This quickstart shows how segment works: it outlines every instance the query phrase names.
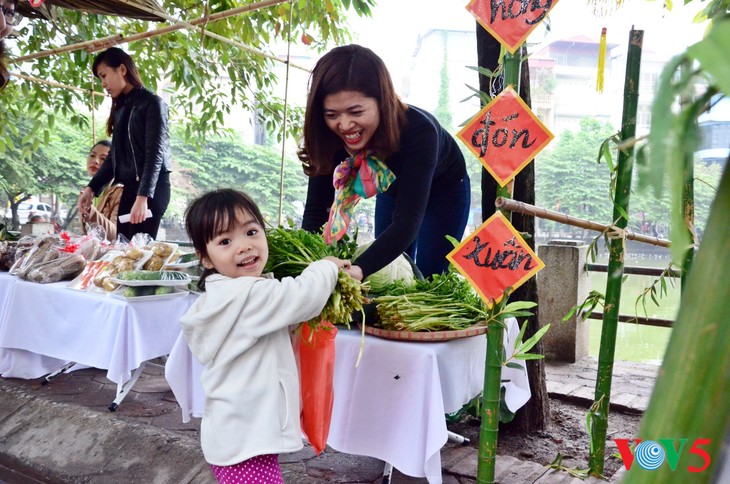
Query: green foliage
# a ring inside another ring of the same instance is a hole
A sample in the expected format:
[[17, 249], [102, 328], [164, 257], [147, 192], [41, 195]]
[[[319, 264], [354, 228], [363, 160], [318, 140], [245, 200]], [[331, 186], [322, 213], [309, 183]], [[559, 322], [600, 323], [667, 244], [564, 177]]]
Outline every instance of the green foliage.
[[[684, 165], [686, 159], [691, 159], [699, 141], [697, 118], [703, 111], [709, 100], [720, 91], [730, 96], [730, 83], [727, 79], [727, 63], [723, 55], [715, 66], [718, 56], [718, 49], [726, 49], [724, 42], [730, 37], [730, 17], [726, 17], [714, 24], [705, 39], [690, 47], [686, 52], [675, 57], [665, 68], [660, 78], [652, 110], [652, 121], [645, 163], [639, 166], [639, 179], [641, 187], [652, 187], [655, 194], [662, 196], [665, 180], [667, 180], [671, 196], [672, 254], [675, 262], [679, 262], [692, 242], [686, 228], [682, 197]], [[699, 83], [708, 85], [706, 91], [695, 98], [692, 90]], [[685, 99], [681, 110], [674, 109], [675, 101], [679, 97]], [[724, 1], [725, 13], [728, 6]], [[699, 69], [696, 62], [700, 63]]]
[[[274, 67], [280, 64], [258, 53], [201, 35], [200, 31], [183, 29], [121, 46], [134, 57], [145, 85], [152, 90], [163, 88], [169, 93], [173, 123], [182, 123], [186, 139], [203, 140], [206, 135], [217, 132], [224, 125], [224, 116], [235, 106], [251, 112], [266, 111], [271, 132], [280, 131], [283, 119], [283, 101], [274, 94], [277, 77]], [[348, 11], [367, 16], [375, 0], [307, 0], [280, 4], [205, 24], [205, 30], [275, 56], [287, 42], [290, 13], [292, 42], [303, 43], [304, 33], [314, 49], [323, 50], [332, 42], [339, 44], [349, 41], [346, 19]], [[54, 21], [32, 20], [22, 31], [19, 40], [9, 43], [10, 59], [55, 48], [116, 35], [124, 37], [158, 29], [168, 25], [119, 17], [88, 14], [56, 7]], [[40, 112], [49, 107], [45, 118], [35, 123], [32, 138], [42, 141], [47, 137], [55, 116], [70, 118], [81, 126], [88, 126], [88, 119], [77, 111], [79, 105], [89, 105], [89, 96], [86, 92], [49, 87], [43, 84], [14, 80], [15, 88], [1, 91], [0, 140], [4, 135], [9, 119], [13, 124], [21, 113]], [[14, 71], [80, 88], [101, 91], [100, 82], [90, 76], [93, 54], [82, 49], [35, 59], [9, 67]], [[243, 1], [225, 1], [203, 2], [188, 0], [165, 0], [161, 6], [173, 17], [189, 21], [204, 17], [206, 5], [210, 7], [210, 14], [245, 5]], [[299, 125], [290, 124], [293, 133]]]
[[[183, 137], [177, 132], [172, 141], [172, 149], [178, 175], [178, 182], [173, 184], [173, 194], [174, 204], [168, 212], [172, 215], [181, 215], [189, 200], [201, 193], [218, 188], [230, 187], [242, 190], [250, 194], [258, 204], [267, 220], [274, 224], [278, 221], [281, 160], [281, 151], [268, 146], [246, 145], [234, 135], [226, 137], [214, 137], [205, 142], [198, 148], [185, 143]], [[307, 182], [301, 168], [300, 162], [293, 157], [287, 157], [284, 162], [283, 218], [295, 218], [298, 214], [293, 202], [305, 199]]]
[[645, 288], [638, 296], [635, 303], [635, 314], [634, 319], [638, 319], [640, 304], [645, 318], [648, 318], [646, 297], [650, 297], [656, 306], [660, 306], [658, 299], [665, 298], [668, 294], [667, 279], [674, 288], [674, 280], [671, 275], [674, 270], [673, 264], [671, 262], [662, 272], [658, 278], [653, 281], [651, 285]]
[[[44, 140], [40, 140], [34, 131], [38, 118], [34, 119], [29, 115], [20, 115], [13, 124], [6, 125], [6, 134], [0, 143], [0, 177], [3, 193], [2, 199], [11, 202], [11, 207], [15, 207], [22, 201], [40, 193], [54, 193], [60, 203], [74, 203], [80, 189], [85, 183], [85, 158], [91, 144], [70, 120], [59, 117], [47, 133]], [[40, 112], [39, 119], [47, 119], [44, 112]]]
[[[560, 211], [579, 218], [584, 218], [600, 223], [611, 224], [612, 211], [615, 207], [608, 203], [612, 198], [616, 165], [617, 139], [615, 132], [608, 123], [602, 123], [594, 119], [583, 119], [578, 132], [565, 131], [554, 147], [550, 147], [536, 162], [537, 184], [536, 193], [537, 205], [548, 209]], [[659, 198], [643, 189], [642, 181], [633, 182], [629, 220], [629, 229], [640, 232], [643, 220], [657, 224], [669, 221], [671, 199], [669, 193], [662, 192]], [[704, 228], [720, 174], [720, 166], [713, 164], [695, 163], [695, 174], [698, 182], [695, 186], [695, 223], [697, 227]], [[642, 150], [637, 151], [637, 166], [640, 171], [648, 168], [641, 162]]]
[[611, 221], [612, 207], [608, 202], [610, 183], [610, 171], [607, 165], [597, 163], [598, 147], [616, 132], [609, 124], [593, 119], [582, 119], [579, 132], [565, 131], [560, 137], [559, 141], [536, 160], [536, 202], [538, 206], [563, 212], [575, 217], [584, 218], [596, 221]]

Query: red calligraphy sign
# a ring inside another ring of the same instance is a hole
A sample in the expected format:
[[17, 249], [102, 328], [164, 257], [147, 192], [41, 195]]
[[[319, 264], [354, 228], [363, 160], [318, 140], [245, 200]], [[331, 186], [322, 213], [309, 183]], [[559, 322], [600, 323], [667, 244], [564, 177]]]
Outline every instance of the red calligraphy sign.
[[528, 36], [547, 15], [559, 0], [471, 0], [466, 8], [489, 33], [493, 36], [511, 53], [515, 52]]
[[456, 247], [447, 257], [456, 268], [471, 284], [490, 307], [501, 300], [507, 287], [511, 287], [513, 291], [543, 268], [544, 264], [537, 256], [502, 213], [498, 211], [480, 226], [471, 236]]
[[508, 87], [492, 100], [461, 130], [457, 133], [458, 137], [480, 161], [500, 185], [504, 186], [522, 170], [554, 137], [512, 88]]

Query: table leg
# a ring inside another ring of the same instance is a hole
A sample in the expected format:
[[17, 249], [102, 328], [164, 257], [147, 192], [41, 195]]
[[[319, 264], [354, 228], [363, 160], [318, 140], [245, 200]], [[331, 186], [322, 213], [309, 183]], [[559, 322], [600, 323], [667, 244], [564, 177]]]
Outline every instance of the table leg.
[[449, 431], [447, 431], [448, 435], [448, 440], [454, 442], [461, 444], [462, 446], [466, 446], [470, 444], [470, 440], [467, 438], [453, 432]]
[[44, 385], [48, 384], [51, 380], [57, 376], [66, 372], [78, 363], [74, 362], [70, 362], [57, 370], [47, 375], [42, 379], [41, 384]]
[[392, 464], [386, 462], [384, 468], [381, 484], [390, 484], [391, 482], [393, 468]]
[[134, 385], [139, 378], [141, 374], [146, 362], [143, 362], [133, 373], [131, 377], [128, 381], [121, 384], [118, 384], [116, 397], [112, 403], [108, 408], [110, 411], [115, 412], [118, 407], [126, 396], [128, 392]]

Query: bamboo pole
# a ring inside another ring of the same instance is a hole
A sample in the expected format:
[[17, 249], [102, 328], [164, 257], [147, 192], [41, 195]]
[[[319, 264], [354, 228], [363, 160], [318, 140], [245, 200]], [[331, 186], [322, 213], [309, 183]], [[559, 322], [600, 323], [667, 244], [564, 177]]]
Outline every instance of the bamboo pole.
[[501, 197], [498, 197], [495, 202], [495, 207], [503, 211], [515, 212], [561, 223], [563, 224], [600, 232], [606, 232], [612, 229], [627, 239], [662, 247], [670, 247], [670, 240], [638, 234], [630, 230], [619, 230], [619, 227], [606, 225], [595, 222], [570, 216], [561, 212], [557, 212], [518, 201]]
[[[166, 26], [154, 30], [131, 35], [126, 37], [120, 34], [113, 35], [99, 39], [91, 40], [38, 52], [9, 60], [9, 64], [16, 64], [35, 59], [42, 58], [67, 52], [71, 52], [86, 49], [92, 52], [123, 43], [127, 43], [159, 36], [186, 28], [184, 25], [177, 24]], [[189, 23], [193, 25], [209, 22], [213, 22], [241, 14], [272, 6], [289, 1], [290, 0], [264, 0], [262, 1], [231, 9], [211, 15], [192, 20]]]
[[11, 72], [11, 76], [26, 80], [30, 82], [33, 82], [51, 86], [56, 87], [88, 93], [98, 96], [104, 97], [105, 95], [102, 93], [93, 91], [93, 89], [84, 89], [79, 87], [42, 79], [31, 76], [24, 74], [15, 72]]
[[291, 37], [291, 31], [293, 19], [293, 9], [290, 4], [290, 12], [287, 37], [287, 59], [285, 79], [285, 86], [283, 122], [282, 132], [283, 132], [281, 151], [279, 195], [278, 214], [278, 225], [283, 226], [283, 210], [284, 188], [285, 160], [286, 132], [287, 124], [289, 79], [290, 65], [289, 61], [290, 57]]
[[[477, 484], [495, 483], [495, 479], [501, 391], [502, 352], [504, 337], [503, 320], [489, 323], [487, 334], [487, 350], [481, 409], [480, 442], [478, 455]], [[505, 88], [510, 85], [519, 93], [520, 68], [521, 64], [520, 53], [522, 49], [518, 49], [516, 54], [507, 53], [504, 58]], [[514, 179], [506, 185], [497, 189], [497, 196], [505, 198], [511, 198], [514, 186]], [[507, 220], [511, 220], [511, 213], [506, 213]]]
[[[687, 248], [682, 264], [681, 292], [683, 292], [685, 288], [687, 276], [693, 263], [696, 241], [694, 207], [695, 209], [694, 182], [694, 159], [692, 155], [685, 155], [683, 162], [684, 162], [682, 193], [682, 199], [685, 229], [688, 233], [688, 237], [692, 242], [691, 246]], [[689, 95], [683, 95], [680, 101], [683, 110], [693, 101]]]
[[[594, 475], [602, 475], [604, 470], [605, 456], [605, 448], [616, 341], [624, 262], [624, 245], [622, 239], [611, 239], [609, 246], [609, 263], [604, 310], [594, 402], [590, 411], [591, 444], [589, 463], [589, 472]], [[641, 54], [643, 41], [643, 31], [631, 29], [629, 36], [629, 42], [624, 89], [624, 102], [622, 120], [621, 139], [625, 140], [635, 136], [638, 105]], [[624, 231], [629, 221], [622, 214], [628, 214], [633, 166], [633, 147], [619, 151], [613, 216], [616, 226]]]
[[730, 225], [726, 221], [730, 210], [730, 159], [728, 159], [710, 212], [702, 245], [697, 253], [682, 294], [682, 300], [660, 370], [637, 437], [658, 442], [667, 438], [675, 450], [680, 446], [679, 439], [688, 439], [674, 469], [665, 463], [655, 470], [648, 471], [641, 468], [635, 459], [623, 482], [627, 484], [701, 483], [724, 482], [716, 473], [723, 463], [722, 450], [730, 424], [730, 407], [727, 402], [730, 391], [730, 313], [726, 307], [730, 297]]
[[[210, 15], [202, 17], [202, 25], [199, 24], [195, 25], [193, 23], [178, 19], [164, 12], [158, 12], [150, 8], [140, 5], [136, 5], [139, 9], [153, 13], [166, 19], [174, 24], [177, 24], [191, 30], [200, 30], [201, 36], [206, 36], [241, 49], [287, 65], [287, 70], [289, 66], [295, 67], [306, 72], [311, 72], [308, 68], [293, 64], [289, 62], [289, 55], [284, 61], [275, 56], [232, 39], [227, 38], [223, 36], [207, 30], [206, 27], [209, 23]], [[130, 4], [127, 0], [120, 0], [124, 3]], [[290, 7], [290, 18], [292, 15], [292, 10]]]

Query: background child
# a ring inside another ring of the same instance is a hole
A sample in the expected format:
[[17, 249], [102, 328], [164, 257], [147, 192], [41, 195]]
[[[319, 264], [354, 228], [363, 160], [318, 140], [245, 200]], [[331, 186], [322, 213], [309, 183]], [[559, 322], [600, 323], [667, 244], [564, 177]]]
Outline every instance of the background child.
[[252, 482], [283, 483], [277, 454], [300, 450], [303, 446], [300, 425], [300, 392], [298, 375], [289, 327], [318, 315], [336, 286], [338, 270], [350, 268], [350, 262], [329, 256], [311, 264], [298, 277], [279, 280], [261, 277], [268, 258], [268, 247], [262, 215], [258, 207], [246, 194], [230, 189], [222, 189], [208, 193], [193, 201], [186, 211], [186, 229], [205, 269], [198, 284], [203, 293], [181, 320], [184, 336], [193, 354], [205, 367], [200, 379], [206, 396], [201, 428], [201, 444], [204, 455], [219, 482]]

